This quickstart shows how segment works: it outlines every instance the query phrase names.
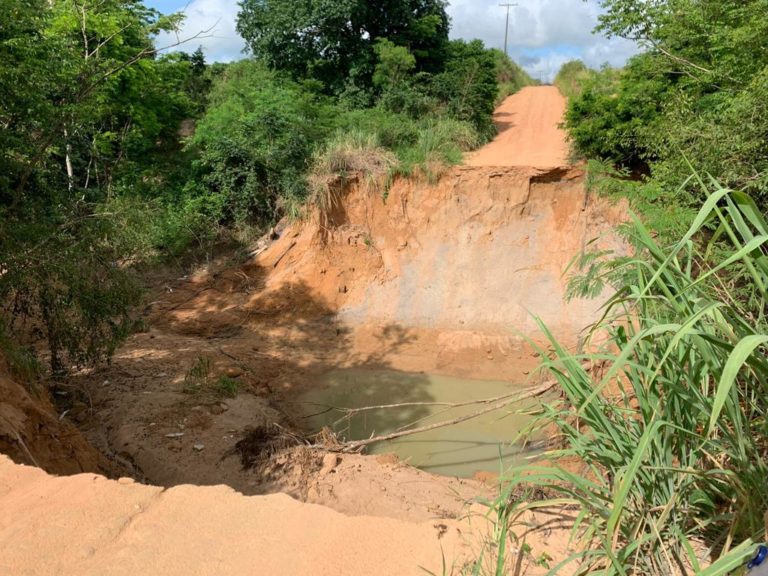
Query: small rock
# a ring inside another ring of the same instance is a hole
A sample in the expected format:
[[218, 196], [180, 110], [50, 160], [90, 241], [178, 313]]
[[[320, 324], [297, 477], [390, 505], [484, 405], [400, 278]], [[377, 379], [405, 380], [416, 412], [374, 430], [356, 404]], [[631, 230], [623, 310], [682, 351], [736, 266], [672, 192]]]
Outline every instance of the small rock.
[[392, 453], [379, 454], [381, 455], [376, 456], [376, 460], [379, 464], [390, 465], [394, 465], [399, 463], [400, 459], [396, 454]]
[[196, 451], [200, 452], [200, 451], [204, 450], [205, 446], [203, 443], [197, 443], [193, 445], [193, 449]]
[[229, 410], [229, 406], [225, 403], [223, 402], [219, 404], [219, 405], [222, 411], [225, 412]]
[[180, 438], [184, 436], [186, 434], [183, 432], [177, 432], [173, 433], [170, 433], [165, 435], [166, 438], [172, 438], [170, 439]]
[[122, 477], [118, 479], [118, 483], [124, 485], [128, 485], [133, 484], [136, 482], [131, 478], [126, 477]]
[[244, 370], [238, 367], [229, 367], [225, 369], [225, 375], [230, 378], [238, 378], [244, 374]]

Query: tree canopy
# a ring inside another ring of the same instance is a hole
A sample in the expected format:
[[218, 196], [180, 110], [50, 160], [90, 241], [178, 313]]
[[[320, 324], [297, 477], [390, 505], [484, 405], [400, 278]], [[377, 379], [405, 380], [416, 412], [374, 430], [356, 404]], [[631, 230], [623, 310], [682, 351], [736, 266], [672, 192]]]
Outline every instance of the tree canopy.
[[405, 47], [416, 57], [417, 70], [433, 73], [441, 70], [445, 62], [449, 28], [445, 0], [309, 0], [303, 3], [291, 0], [242, 0], [237, 28], [251, 52], [274, 68], [287, 71], [295, 77], [313, 77], [323, 82], [329, 89], [340, 91], [349, 80], [361, 87], [370, 87], [376, 60], [375, 48], [379, 40], [386, 39], [396, 45]]

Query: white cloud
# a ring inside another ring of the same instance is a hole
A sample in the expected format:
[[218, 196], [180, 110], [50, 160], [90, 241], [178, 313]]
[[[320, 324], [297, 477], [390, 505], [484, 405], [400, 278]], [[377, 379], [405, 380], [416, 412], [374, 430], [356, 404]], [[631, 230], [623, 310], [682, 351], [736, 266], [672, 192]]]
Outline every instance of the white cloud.
[[[622, 66], [628, 57], [637, 52], [636, 44], [620, 39], [607, 39], [592, 32], [597, 23], [600, 12], [599, 2], [595, 0], [518, 0], [519, 6], [510, 9], [509, 48], [510, 55], [521, 63], [529, 73], [538, 78], [549, 81], [564, 62], [579, 57], [590, 66], [597, 67], [607, 62], [615, 66]], [[503, 49], [504, 45], [506, 11], [499, 0], [452, 0], [448, 12], [452, 17], [452, 37], [468, 39], [480, 38], [487, 46]]]
[[[564, 62], [579, 57], [589, 66], [597, 67], [607, 62], [615, 66], [622, 66], [628, 57], [637, 52], [636, 44], [620, 39], [608, 39], [592, 33], [600, 13], [599, 0], [516, 0], [520, 4], [510, 10], [509, 52], [535, 78], [550, 81]], [[236, 32], [235, 26], [238, 7], [237, 0], [192, 0], [183, 11], [188, 15], [179, 37], [186, 38], [213, 27], [205, 38], [196, 39], [179, 48], [190, 52], [202, 44], [209, 61], [230, 61], [242, 57], [243, 41]], [[451, 0], [448, 11], [452, 18], [452, 38], [479, 39], [488, 46], [503, 49], [506, 10], [498, 5], [502, 0]], [[171, 44], [176, 36], [163, 35], [158, 40], [158, 46]]]
[[192, 0], [183, 10], [186, 16], [182, 30], [177, 34], [163, 34], [158, 37], [155, 45], [162, 47], [175, 43], [180, 39], [187, 39], [197, 34], [202, 34], [202, 37], [193, 39], [177, 48], [188, 52], [194, 51], [198, 46], [202, 46], [206, 54], [206, 59], [210, 62], [216, 61], [227, 62], [241, 58], [244, 41], [238, 34], [236, 30], [236, 19], [239, 8], [237, 0]]

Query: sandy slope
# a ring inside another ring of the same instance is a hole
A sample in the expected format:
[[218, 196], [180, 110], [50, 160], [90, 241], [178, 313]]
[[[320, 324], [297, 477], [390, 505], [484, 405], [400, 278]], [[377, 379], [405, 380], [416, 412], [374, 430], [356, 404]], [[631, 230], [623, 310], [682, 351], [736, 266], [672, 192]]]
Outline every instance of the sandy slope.
[[385, 518], [350, 517], [321, 506], [300, 503], [285, 495], [245, 497], [225, 487], [203, 487], [181, 486], [168, 490], [121, 481], [112, 481], [90, 474], [55, 479], [39, 469], [13, 465], [9, 459], [0, 455], [0, 573], [18, 576], [46, 574], [67, 575], [198, 575], [295, 574], [332, 575], [344, 574], [387, 575], [424, 574], [419, 565], [439, 573], [443, 551], [449, 563], [463, 552], [458, 523], [448, 520], [417, 524]]
[[556, 167], [568, 164], [568, 148], [565, 132], [558, 127], [563, 118], [566, 102], [559, 90], [553, 86], [536, 86], [524, 88], [504, 101], [494, 114], [494, 120], [499, 130], [499, 134], [493, 141], [470, 156], [466, 163], [471, 166], [507, 166]]

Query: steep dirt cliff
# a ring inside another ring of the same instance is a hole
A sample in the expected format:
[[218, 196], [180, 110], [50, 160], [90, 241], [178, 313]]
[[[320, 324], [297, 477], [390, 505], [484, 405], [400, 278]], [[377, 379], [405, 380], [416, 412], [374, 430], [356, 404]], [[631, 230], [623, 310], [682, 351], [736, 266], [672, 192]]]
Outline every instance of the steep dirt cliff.
[[[624, 218], [624, 208], [587, 196], [580, 169], [486, 168], [460, 167], [443, 177], [436, 185], [405, 179], [397, 181], [385, 196], [356, 183], [340, 188], [333, 208], [305, 223], [296, 223], [281, 230], [279, 239], [241, 268], [204, 281], [176, 296], [187, 299], [160, 314], [160, 322], [175, 330], [193, 334], [222, 332], [228, 326], [258, 323], [266, 317], [280, 312], [304, 319], [330, 317], [347, 331], [346, 351], [356, 359], [373, 354], [399, 368], [484, 377], [520, 378], [527, 369], [532, 352], [524, 337], [541, 339], [534, 316], [539, 316], [566, 345], [577, 345], [580, 331], [595, 318], [599, 301], [565, 300], [568, 265], [593, 238], [604, 248], [622, 250], [622, 244], [612, 229]], [[398, 346], [388, 345], [397, 334]], [[344, 353], [335, 358], [343, 363]]]
[[48, 397], [47, 391], [41, 388], [34, 392], [16, 382], [10, 375], [4, 360], [0, 355], [0, 453], [7, 455], [16, 462], [38, 466], [53, 474], [74, 474], [84, 472], [108, 472], [107, 463], [99, 453], [85, 441], [78, 429], [71, 424], [60, 419]]

